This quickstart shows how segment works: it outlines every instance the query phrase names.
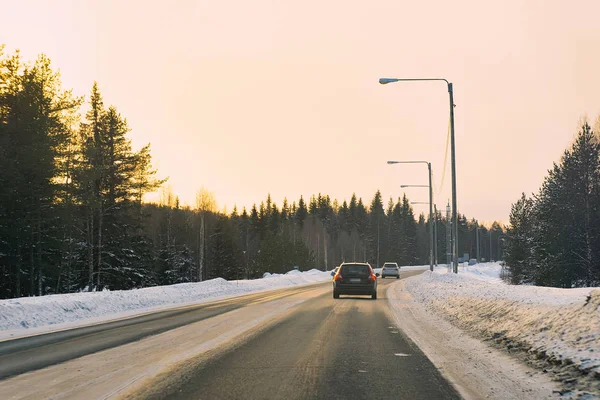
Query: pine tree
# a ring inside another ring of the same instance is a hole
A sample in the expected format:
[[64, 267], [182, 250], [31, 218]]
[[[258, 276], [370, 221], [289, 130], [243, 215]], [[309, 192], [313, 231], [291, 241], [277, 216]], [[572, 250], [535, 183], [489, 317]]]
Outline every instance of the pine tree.
[[279, 235], [282, 233], [282, 228], [281, 223], [280, 212], [276, 204], [276, 203], [273, 202], [271, 206], [269, 224], [269, 231]]
[[299, 228], [301, 229], [307, 216], [308, 212], [307, 208], [302, 196], [301, 195], [298, 204], [298, 208], [296, 212], [296, 219], [298, 223]]
[[429, 245], [428, 224], [423, 213], [422, 212], [419, 216], [417, 224], [417, 241], [418, 245], [417, 250], [417, 254], [418, 264], [424, 265], [429, 263]]
[[155, 172], [151, 167], [151, 159], [148, 145], [135, 154], [127, 137], [129, 130], [126, 120], [118, 113], [115, 107], [104, 108], [102, 98], [97, 83], [93, 84], [90, 100], [90, 107], [86, 115], [86, 123], [82, 124], [81, 131], [82, 145], [74, 180], [78, 188], [79, 201], [85, 211], [88, 276], [87, 283], [89, 290], [106, 286], [113, 288], [137, 287], [145, 285], [144, 281], [151, 278], [145, 267], [151, 264], [150, 251], [150, 243], [142, 232], [141, 202], [144, 194], [157, 188], [165, 181], [154, 179]]
[[[318, 212], [318, 205], [317, 196], [316, 198], [313, 194], [310, 198], [308, 210], [310, 216], [316, 216]], [[319, 196], [320, 198], [320, 193]]]
[[359, 198], [357, 203], [356, 210], [356, 226], [359, 238], [360, 238], [360, 248], [359, 259], [365, 262], [369, 261], [368, 260], [367, 252], [368, 234], [368, 229], [369, 223], [368, 212], [361, 198]]
[[348, 226], [347, 229], [350, 233], [354, 228], [358, 229], [359, 222], [358, 224], [357, 207], [358, 201], [357, 197], [355, 193], [353, 193], [350, 202], [348, 206], [348, 215], [347, 222]]
[[257, 267], [257, 258], [260, 248], [260, 230], [259, 226], [260, 222], [260, 218], [257, 209], [256, 204], [253, 204], [250, 215], [247, 231], [246, 254], [245, 253], [246, 261], [246, 265], [245, 269], [247, 278], [253, 277], [257, 277], [259, 274]]
[[81, 138], [80, 153], [77, 157], [73, 177], [77, 190], [78, 201], [83, 207], [85, 218], [85, 238], [87, 270], [87, 288], [91, 291], [94, 287], [94, 279], [97, 274], [97, 235], [99, 231], [97, 227], [100, 216], [102, 170], [103, 166], [100, 145], [102, 136], [105, 111], [102, 98], [96, 82], [94, 82], [89, 103], [90, 107], [86, 114], [86, 122], [81, 124], [80, 132]]
[[[0, 84], [0, 144], [2, 148], [2, 157], [0, 179], [3, 194], [0, 198], [0, 216], [6, 221], [0, 227], [0, 231], [5, 239], [0, 244], [7, 251], [0, 250], [7, 265], [11, 265], [4, 274], [14, 277], [7, 287], [0, 288], [4, 293], [40, 295], [53, 291], [56, 286], [50, 282], [57, 278], [50, 267], [57, 261], [57, 253], [53, 250], [61, 241], [57, 228], [55, 202], [58, 192], [58, 186], [54, 178], [58, 175], [59, 167], [58, 159], [70, 136], [69, 118], [79, 105], [79, 100], [74, 98], [70, 92], [62, 90], [59, 74], [51, 69], [50, 60], [42, 54], [33, 65], [22, 64], [18, 52], [14, 56], [1, 60], [2, 74]], [[29, 285], [24, 286], [21, 277], [24, 269], [28, 270]]]
[[100, 288], [106, 285], [113, 288], [119, 288], [126, 282], [125, 286], [140, 286], [140, 280], [144, 275], [141, 269], [140, 255], [145, 254], [135, 247], [144, 245], [133, 237], [137, 232], [137, 217], [133, 214], [132, 201], [139, 196], [133, 185], [136, 163], [135, 156], [131, 148], [131, 142], [125, 137], [129, 130], [126, 121], [122, 118], [114, 107], [110, 107], [104, 116], [104, 129], [100, 134], [100, 139], [96, 145], [102, 161], [100, 169], [99, 211], [98, 220], [97, 286]]
[[407, 197], [404, 194], [402, 201], [402, 232], [404, 233], [404, 237], [401, 241], [402, 245], [401, 249], [404, 259], [403, 265], [414, 265], [418, 263], [417, 252], [417, 234], [416, 223], [413, 210]]
[[292, 228], [290, 226], [290, 213], [291, 215], [290, 207], [288, 201], [286, 197], [284, 197], [284, 198], [281, 211], [281, 225], [282, 233], [284, 236], [289, 237]]
[[572, 147], [564, 152], [559, 164], [555, 164], [542, 186], [538, 195], [535, 212], [537, 224], [535, 231], [535, 245], [536, 263], [539, 267], [534, 280], [539, 284], [563, 287], [588, 286], [598, 282], [599, 261], [598, 254], [598, 224], [600, 220], [598, 216], [598, 194], [600, 186], [600, 146], [596, 137], [586, 122], [578, 134]]
[[526, 283], [534, 281], [535, 271], [532, 270], [533, 258], [533, 219], [534, 203], [532, 199], [526, 197], [523, 192], [521, 198], [511, 206], [510, 223], [507, 233], [508, 238], [505, 257], [506, 264], [510, 273], [510, 277], [511, 283], [516, 284]]
[[380, 256], [382, 247], [385, 247], [385, 235], [383, 234], [385, 231], [385, 214], [382, 200], [381, 193], [378, 189], [370, 205], [369, 216], [369, 227], [368, 240], [369, 244], [368, 259], [372, 263], [378, 267], [381, 266]]
[[229, 280], [237, 279], [238, 275], [238, 267], [234, 249], [233, 238], [230, 231], [227, 218], [221, 214], [217, 220], [213, 234], [212, 232], [213, 239], [211, 247], [211, 258], [210, 267], [208, 273], [208, 279], [213, 279], [219, 277]]

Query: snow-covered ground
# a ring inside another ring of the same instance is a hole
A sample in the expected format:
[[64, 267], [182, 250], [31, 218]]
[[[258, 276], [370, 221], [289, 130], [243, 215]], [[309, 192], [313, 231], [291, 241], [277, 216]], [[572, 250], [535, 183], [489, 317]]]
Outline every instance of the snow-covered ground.
[[5, 300], [0, 300], [0, 340], [65, 329], [123, 318], [169, 308], [213, 301], [253, 293], [287, 287], [320, 283], [331, 279], [330, 272], [314, 270], [303, 272], [294, 270], [284, 274], [266, 274], [262, 279], [229, 281], [219, 278], [199, 283], [189, 283], [132, 290], [91, 292], [20, 298]]
[[405, 286], [408, 293], [428, 310], [443, 315], [460, 327], [488, 339], [493, 339], [509, 348], [517, 348], [527, 352], [531, 357], [546, 361], [555, 366], [576, 367], [587, 377], [596, 380], [600, 379], [600, 288], [561, 289], [545, 287], [507, 285], [499, 278], [502, 267], [497, 263], [460, 267], [458, 274], [449, 273], [447, 267], [438, 267], [433, 273], [428, 271], [407, 280]]

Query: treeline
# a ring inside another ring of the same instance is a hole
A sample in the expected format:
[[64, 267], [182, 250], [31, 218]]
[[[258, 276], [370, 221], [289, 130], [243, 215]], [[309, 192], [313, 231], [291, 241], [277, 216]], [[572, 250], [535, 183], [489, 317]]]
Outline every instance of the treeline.
[[600, 147], [598, 131], [594, 132], [588, 123], [584, 123], [572, 144], [548, 173], [538, 193], [528, 198], [524, 193], [511, 209], [506, 262], [512, 283], [517, 284], [531, 284], [564, 288], [600, 286]]
[[[244, 279], [260, 277], [265, 272], [285, 273], [297, 265], [302, 271], [313, 268], [329, 270], [345, 261], [366, 261], [378, 267], [386, 261], [393, 261], [403, 265], [421, 265], [429, 263], [429, 225], [423, 213], [416, 218], [407, 196], [394, 200], [390, 198], [385, 205], [381, 194], [378, 190], [368, 204], [353, 194], [349, 201], [344, 200], [341, 204], [327, 195], [318, 194], [305, 201], [303, 197], [290, 202], [285, 198], [280, 207], [269, 196], [258, 205], [254, 204], [250, 210], [234, 208], [230, 214], [217, 213], [213, 195], [205, 190], [199, 191], [195, 208], [181, 207], [176, 196], [167, 188], [163, 191], [160, 205], [144, 205], [149, 217], [149, 235], [156, 248], [157, 262], [154, 270], [157, 274], [159, 284], [169, 284], [221, 277], [228, 279]], [[503, 229], [497, 221], [488, 229], [459, 214], [459, 239], [460, 254], [469, 253], [473, 258], [477, 251], [477, 229], [480, 237], [480, 256], [489, 258], [501, 258]], [[437, 232], [437, 258], [441, 264], [446, 262], [446, 230], [451, 226], [439, 210], [436, 216]]]
[[[23, 62], [18, 53], [6, 55], [0, 49], [0, 298], [110, 289], [128, 289], [148, 286], [200, 281], [220, 277], [228, 279], [248, 279], [262, 276], [264, 272], [286, 272], [296, 266], [302, 269], [331, 269], [343, 261], [367, 261], [376, 266], [394, 260], [402, 265], [428, 264], [429, 228], [423, 213], [416, 218], [407, 196], [385, 202], [378, 191], [367, 205], [355, 195], [341, 203], [323, 194], [276, 205], [269, 196], [258, 205], [226, 214], [218, 211], [214, 196], [205, 189], [199, 190], [194, 207], [182, 206], [168, 188], [163, 188], [160, 204], [143, 203], [144, 194], [158, 190], [164, 182], [152, 167], [149, 144], [138, 151], [132, 150], [127, 122], [114, 106], [105, 106], [99, 87], [94, 83], [87, 101], [62, 88], [59, 74], [51, 68], [49, 59], [42, 55], [33, 63]], [[459, 216], [459, 253], [476, 254], [476, 221]], [[479, 228], [480, 238], [494, 238], [480, 242], [481, 253], [500, 258], [502, 227], [495, 222], [491, 229]], [[447, 219], [439, 211], [436, 216], [439, 262], [445, 263]]]

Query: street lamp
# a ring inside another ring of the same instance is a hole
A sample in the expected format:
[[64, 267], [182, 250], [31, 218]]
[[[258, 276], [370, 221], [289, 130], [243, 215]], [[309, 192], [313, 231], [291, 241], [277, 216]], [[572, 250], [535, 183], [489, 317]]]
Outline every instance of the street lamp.
[[[433, 263], [436, 267], [438, 265], [437, 254], [438, 254], [437, 243], [438, 239], [437, 232], [437, 209], [436, 204], [433, 204], [434, 211], [433, 228]], [[423, 188], [429, 188], [429, 185], [402, 185], [399, 187], [404, 188], [414, 187]], [[432, 200], [430, 197], [430, 203], [424, 203], [426, 204], [430, 204]], [[416, 202], [413, 204], [421, 204]], [[431, 196], [431, 190], [430, 193]], [[431, 231], [431, 225], [430, 228]], [[431, 218], [430, 221], [431, 223]]]
[[505, 241], [503, 233], [498, 236], [497, 253], [497, 261], [499, 261], [503, 258], [501, 258], [500, 246], [500, 242], [502, 242], [504, 244]]
[[453, 272], [458, 274], [458, 234], [457, 211], [456, 179], [455, 144], [454, 112], [453, 91], [453, 84], [444, 78], [406, 78], [402, 79], [396, 78], [379, 78], [379, 84], [386, 84], [403, 81], [444, 81], [447, 85], [449, 96], [450, 113], [451, 133], [451, 159], [452, 181], [452, 216], [454, 237], [453, 248]]
[[[423, 187], [429, 187], [429, 206], [430, 228], [430, 270], [433, 271], [433, 216], [433, 212], [432, 207], [433, 203], [432, 198], [433, 198], [432, 185], [432, 180], [431, 163], [426, 161], [387, 161], [388, 164], [412, 164], [421, 163], [427, 164], [428, 169], [429, 181], [429, 186], [422, 186]], [[422, 187], [420, 185], [402, 185], [401, 187], [415, 186]]]
[[[435, 204], [434, 205], [434, 214], [435, 216], [433, 220], [433, 235], [429, 237], [431, 237], [435, 238], [433, 241], [433, 264], [437, 267], [438, 263], [437, 258], [437, 251], [438, 253], [437, 244], [438, 239], [437, 236], [437, 208]], [[409, 204], [431, 204], [428, 202], [412, 202]], [[430, 231], [431, 229], [431, 218], [430, 220]], [[407, 186], [411, 186], [409, 185], [404, 185]]]
[[480, 246], [479, 229], [479, 225], [477, 220], [476, 222], [476, 251], [477, 263], [480, 263]]
[[492, 241], [493, 225], [492, 225], [489, 230], [489, 240], [490, 254], [490, 258], [489, 256], [490, 262], [493, 259], [492, 254], [493, 247], [492, 246]]
[[434, 243], [433, 241], [434, 249], [434, 264], [437, 268], [438, 264], [438, 243], [437, 222], [437, 208], [436, 204], [433, 205], [434, 209], [433, 229], [434, 231]]

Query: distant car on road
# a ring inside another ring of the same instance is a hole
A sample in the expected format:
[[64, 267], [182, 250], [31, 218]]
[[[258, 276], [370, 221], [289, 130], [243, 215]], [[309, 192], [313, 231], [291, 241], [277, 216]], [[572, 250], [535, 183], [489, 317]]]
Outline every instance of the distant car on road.
[[338, 269], [333, 279], [333, 298], [338, 299], [340, 295], [370, 295], [374, 301], [377, 297], [377, 278], [380, 274], [375, 274], [371, 266], [367, 263], [342, 263]]
[[395, 279], [399, 279], [400, 275], [400, 269], [397, 263], [391, 262], [385, 262], [383, 266], [381, 272], [381, 277], [384, 278], [387, 276], [392, 276], [397, 278]]

